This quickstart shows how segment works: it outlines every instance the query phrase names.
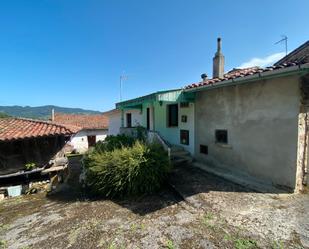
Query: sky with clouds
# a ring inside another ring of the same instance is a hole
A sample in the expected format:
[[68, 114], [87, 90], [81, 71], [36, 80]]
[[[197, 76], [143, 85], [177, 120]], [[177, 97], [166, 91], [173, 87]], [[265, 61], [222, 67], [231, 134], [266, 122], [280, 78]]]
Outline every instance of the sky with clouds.
[[127, 76], [123, 84], [123, 99], [135, 98], [156, 91], [179, 88], [191, 83], [199, 81], [202, 73], [212, 74], [212, 61], [216, 48], [216, 37], [222, 37], [222, 50], [225, 56], [225, 71], [238, 67], [263, 66], [270, 65], [284, 55], [285, 48], [283, 44], [275, 44], [284, 35], [288, 35], [288, 50], [291, 51], [309, 39], [309, 29], [305, 26], [309, 21], [309, 0], [284, 1], [280, 0], [241, 0], [233, 1], [227, 0], [215, 1], [195, 0], [191, 1], [185, 0], [119, 0], [115, 1], [99, 0], [12, 0], [0, 2], [0, 105], [26, 105], [35, 106], [51, 104], [70, 107], [79, 107], [103, 111], [113, 108], [115, 102], [119, 101], [119, 81], [122, 74]]

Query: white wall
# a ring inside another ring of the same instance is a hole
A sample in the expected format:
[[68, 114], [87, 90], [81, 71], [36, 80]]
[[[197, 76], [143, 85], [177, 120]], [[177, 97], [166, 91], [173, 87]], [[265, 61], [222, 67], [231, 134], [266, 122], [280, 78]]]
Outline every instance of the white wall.
[[104, 129], [98, 129], [94, 130], [82, 130], [71, 137], [71, 139], [69, 143], [77, 152], [82, 153], [86, 152], [88, 149], [88, 141], [87, 136], [96, 136], [96, 142], [100, 141], [104, 141], [108, 133], [108, 131]]
[[146, 125], [144, 124], [143, 123], [143, 113], [142, 115], [141, 110], [133, 109], [131, 110], [125, 110], [124, 113], [124, 126], [125, 128], [127, 124], [126, 115], [127, 113], [131, 113], [132, 117], [131, 115], [132, 121], [132, 127], [141, 126], [139, 125], [144, 126]]
[[108, 135], [115, 135], [119, 134], [120, 129], [121, 125], [121, 111], [109, 114], [108, 113], [109, 118], [108, 133]]
[[[194, 103], [189, 103], [189, 107], [182, 108], [181, 109], [179, 105], [179, 132], [180, 134], [180, 130], [188, 130], [189, 132], [189, 145], [184, 145], [177, 142], [192, 154], [193, 155], [194, 154], [195, 146], [195, 137], [194, 128], [195, 122], [194, 107]], [[187, 122], [185, 123], [181, 122], [181, 117], [182, 115], [186, 115], [187, 117]]]

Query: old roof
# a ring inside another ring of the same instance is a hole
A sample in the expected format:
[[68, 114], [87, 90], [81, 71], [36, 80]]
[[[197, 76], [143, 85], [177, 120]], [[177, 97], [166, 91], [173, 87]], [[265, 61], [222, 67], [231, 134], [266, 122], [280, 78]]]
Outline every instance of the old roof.
[[5, 118], [0, 120], [0, 141], [6, 141], [22, 139], [48, 136], [69, 135], [76, 133], [68, 127], [56, 124], [46, 121], [33, 120], [29, 119], [15, 118]]
[[292, 51], [284, 57], [274, 64], [275, 65], [280, 65], [280, 64], [296, 60], [301, 63], [308, 63], [309, 61], [309, 41], [307, 41]]
[[239, 78], [243, 78], [257, 74], [263, 73], [265, 72], [274, 71], [291, 67], [293, 67], [303, 64], [296, 61], [292, 62], [290, 62], [272, 66], [264, 68], [257, 67], [253, 67], [241, 69], [234, 69], [225, 74], [223, 78], [215, 78], [209, 79], [205, 81], [194, 83], [186, 86], [185, 89], [189, 89], [202, 87], [203, 86], [212, 85], [226, 81]]
[[55, 112], [53, 121], [59, 124], [66, 125], [70, 125], [72, 126], [79, 127], [82, 129], [108, 129], [108, 118], [107, 116], [102, 114], [94, 115], [76, 114], [72, 114], [56, 113]]

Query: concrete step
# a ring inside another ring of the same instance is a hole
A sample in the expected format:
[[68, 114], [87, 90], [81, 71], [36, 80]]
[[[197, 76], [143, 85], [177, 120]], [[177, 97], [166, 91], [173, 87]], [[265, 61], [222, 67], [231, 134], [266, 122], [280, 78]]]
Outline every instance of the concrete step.
[[186, 156], [190, 156], [190, 152], [183, 150], [181, 151], [171, 151], [171, 157], [179, 157]]
[[175, 152], [184, 151], [184, 148], [182, 146], [176, 145], [172, 145], [171, 149], [171, 153]]

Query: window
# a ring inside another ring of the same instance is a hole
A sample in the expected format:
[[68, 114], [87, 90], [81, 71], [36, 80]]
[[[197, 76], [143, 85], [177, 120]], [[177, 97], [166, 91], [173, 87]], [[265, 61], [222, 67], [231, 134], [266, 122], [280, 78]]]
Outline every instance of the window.
[[131, 113], [127, 113], [126, 116], [126, 127], [131, 128], [132, 126], [132, 114]]
[[167, 112], [168, 124], [167, 122], [168, 127], [177, 127], [178, 125], [178, 104], [170, 104], [172, 105], [167, 105]]
[[189, 131], [187, 130], [180, 130], [180, 143], [185, 145], [189, 145]]
[[181, 118], [181, 122], [186, 123], [187, 121], [187, 116], [186, 115], [182, 115]]
[[204, 145], [200, 145], [200, 153], [202, 154], [206, 154], [207, 156], [208, 152], [208, 146]]
[[227, 144], [228, 142], [228, 135], [227, 130], [217, 130], [215, 131], [216, 143], [218, 143]]

